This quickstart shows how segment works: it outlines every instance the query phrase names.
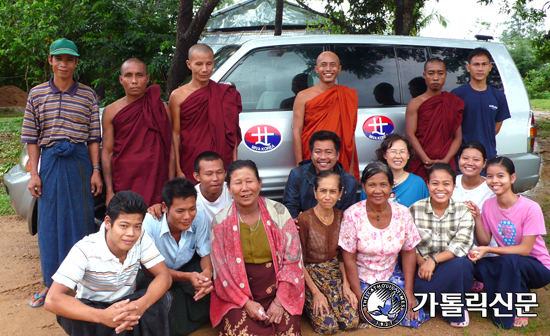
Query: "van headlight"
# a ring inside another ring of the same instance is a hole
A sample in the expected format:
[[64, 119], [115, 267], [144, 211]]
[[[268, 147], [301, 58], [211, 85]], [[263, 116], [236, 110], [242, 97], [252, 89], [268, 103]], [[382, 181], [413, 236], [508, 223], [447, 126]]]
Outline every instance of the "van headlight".
[[19, 163], [22, 169], [26, 171], [30, 172], [30, 163], [28, 151], [27, 144], [25, 144], [21, 151], [20, 157], [20, 161]]

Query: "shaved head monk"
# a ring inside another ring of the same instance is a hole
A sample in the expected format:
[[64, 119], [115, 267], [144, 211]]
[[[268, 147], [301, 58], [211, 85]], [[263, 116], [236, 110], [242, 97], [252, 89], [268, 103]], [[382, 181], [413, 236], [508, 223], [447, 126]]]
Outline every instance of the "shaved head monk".
[[102, 121], [103, 129], [102, 167], [106, 188], [106, 205], [117, 191], [131, 190], [142, 196], [147, 205], [161, 203], [161, 193], [165, 183], [175, 175], [175, 157], [171, 148], [172, 143], [170, 115], [168, 105], [161, 100], [161, 91], [158, 85], [147, 86], [149, 79], [147, 72], [147, 65], [138, 58], [130, 58], [121, 65], [119, 80], [124, 88], [126, 96], [107, 106], [104, 112]]
[[343, 169], [359, 179], [359, 172], [356, 147], [355, 146], [355, 130], [357, 122], [358, 99], [356, 91], [341, 85], [336, 85], [335, 81], [342, 68], [338, 56], [332, 52], [328, 51], [320, 54], [317, 59], [315, 70], [319, 77], [319, 84], [298, 93], [293, 108], [293, 139], [295, 155], [297, 166], [301, 162], [312, 158], [309, 146], [309, 140], [315, 131], [326, 130], [336, 133], [341, 140], [342, 145], [338, 162], [342, 163]]
[[419, 176], [427, 180], [427, 171], [436, 163], [449, 163], [456, 169], [454, 156], [460, 147], [462, 140], [462, 130], [461, 126], [464, 103], [458, 96], [442, 90], [447, 75], [446, 66], [442, 60], [433, 57], [425, 63], [423, 75], [427, 86], [427, 91], [415, 98], [411, 99], [407, 106], [406, 113], [406, 137], [411, 143], [416, 154], [416, 158], [410, 161], [409, 172]]
[[176, 173], [178, 177], [185, 177], [198, 184], [193, 175], [195, 158], [204, 151], [212, 151], [220, 154], [226, 167], [237, 158], [237, 148], [242, 139], [239, 124], [239, 115], [242, 110], [240, 93], [232, 86], [216, 83], [210, 79], [214, 66], [213, 50], [205, 44], [197, 44], [189, 48], [187, 65], [193, 75], [191, 81], [171, 93], [169, 103], [173, 121], [172, 131], [176, 160]]

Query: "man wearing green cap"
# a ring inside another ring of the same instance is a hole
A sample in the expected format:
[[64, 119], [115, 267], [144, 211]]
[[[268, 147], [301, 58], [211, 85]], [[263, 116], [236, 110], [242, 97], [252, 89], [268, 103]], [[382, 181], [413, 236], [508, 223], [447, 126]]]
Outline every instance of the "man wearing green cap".
[[45, 288], [34, 296], [29, 303], [32, 308], [43, 305], [45, 296], [52, 282], [52, 277], [74, 244], [84, 237], [96, 231], [94, 220], [94, 196], [101, 192], [102, 184], [100, 175], [99, 154], [100, 130], [98, 100], [94, 90], [74, 80], [73, 74], [79, 60], [78, 50], [74, 42], [64, 38], [51, 43], [48, 61], [54, 74], [50, 80], [31, 89], [29, 93], [22, 128], [22, 143], [27, 143], [31, 176], [28, 187], [31, 195], [38, 198], [38, 239], [43, 277]]

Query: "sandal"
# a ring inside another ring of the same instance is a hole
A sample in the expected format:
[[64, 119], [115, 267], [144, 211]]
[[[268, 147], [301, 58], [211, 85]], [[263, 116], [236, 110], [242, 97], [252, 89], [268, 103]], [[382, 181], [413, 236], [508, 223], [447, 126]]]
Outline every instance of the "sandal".
[[30, 307], [35, 308], [41, 307], [45, 303], [45, 298], [47, 294], [39, 295], [41, 293], [37, 292], [34, 297], [36, 301], [37, 300], [40, 300], [38, 299], [44, 298], [44, 300], [37, 305], [33, 305], [31, 299], [29, 302]]
[[[522, 330], [526, 328], [528, 324], [528, 318], [526, 317], [516, 317], [514, 321], [513, 328], [517, 330]], [[523, 321], [525, 321], [525, 324], [523, 324]]]
[[482, 291], [484, 287], [484, 285], [483, 283], [476, 280], [475, 280], [471, 289], [472, 294], [473, 293], [477, 293]]
[[464, 310], [464, 321], [462, 322], [450, 322], [450, 324], [452, 327], [461, 328], [467, 327], [469, 324], [469, 314], [467, 310]]

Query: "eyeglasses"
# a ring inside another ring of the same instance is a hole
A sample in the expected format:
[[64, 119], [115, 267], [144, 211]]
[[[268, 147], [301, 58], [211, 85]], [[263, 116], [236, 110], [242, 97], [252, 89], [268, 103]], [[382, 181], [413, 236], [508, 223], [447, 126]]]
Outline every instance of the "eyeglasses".
[[389, 154], [393, 155], [394, 156], [398, 155], [398, 154], [402, 156], [406, 155], [408, 152], [409, 151], [403, 149], [401, 150], [387, 150], [386, 153]]

